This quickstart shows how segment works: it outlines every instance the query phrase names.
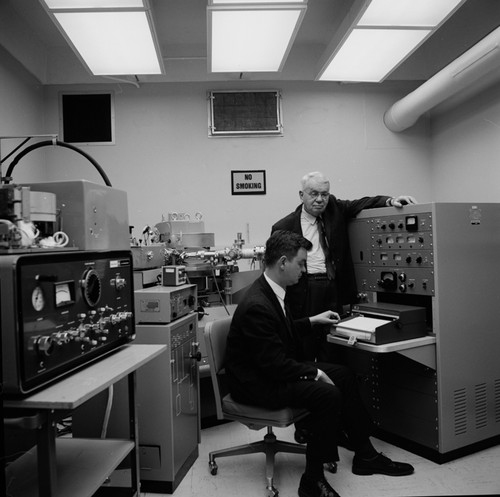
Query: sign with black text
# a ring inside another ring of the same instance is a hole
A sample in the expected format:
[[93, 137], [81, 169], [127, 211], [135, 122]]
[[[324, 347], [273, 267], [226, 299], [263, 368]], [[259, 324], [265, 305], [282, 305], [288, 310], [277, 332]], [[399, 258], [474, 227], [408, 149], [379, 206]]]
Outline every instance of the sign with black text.
[[246, 171], [231, 171], [232, 191], [232, 195], [243, 195], [266, 194], [266, 187], [265, 170], [248, 170]]

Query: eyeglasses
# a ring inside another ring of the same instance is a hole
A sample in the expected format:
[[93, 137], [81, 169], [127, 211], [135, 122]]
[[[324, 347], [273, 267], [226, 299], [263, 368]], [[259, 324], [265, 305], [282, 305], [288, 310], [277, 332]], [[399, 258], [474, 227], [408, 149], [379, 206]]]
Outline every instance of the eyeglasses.
[[325, 192], [309, 191], [305, 190], [305, 194], [306, 193], [312, 198], [317, 199], [318, 197], [324, 200], [327, 200], [329, 197], [329, 192]]

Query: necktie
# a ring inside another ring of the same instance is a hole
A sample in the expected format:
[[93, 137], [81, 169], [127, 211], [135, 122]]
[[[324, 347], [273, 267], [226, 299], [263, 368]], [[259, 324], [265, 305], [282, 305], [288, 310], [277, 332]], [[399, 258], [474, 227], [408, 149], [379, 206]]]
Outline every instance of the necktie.
[[324, 253], [325, 257], [325, 262], [326, 270], [328, 278], [332, 280], [335, 279], [335, 271], [334, 264], [331, 258], [330, 249], [328, 241], [326, 237], [324, 223], [323, 219], [320, 215], [317, 219], [318, 232], [320, 245]]
[[290, 310], [286, 304], [285, 305], [284, 312], [287, 324], [288, 330], [291, 336], [293, 337], [293, 331], [292, 333], [293, 327], [293, 323], [292, 316]]

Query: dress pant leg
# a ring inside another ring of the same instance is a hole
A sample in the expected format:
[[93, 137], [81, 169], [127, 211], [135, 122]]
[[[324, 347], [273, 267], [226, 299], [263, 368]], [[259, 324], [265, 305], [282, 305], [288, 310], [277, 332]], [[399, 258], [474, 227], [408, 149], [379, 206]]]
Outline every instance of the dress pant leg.
[[364, 446], [373, 432], [374, 426], [371, 418], [365, 407], [360, 395], [356, 375], [348, 368], [341, 365], [329, 363], [317, 363], [317, 367], [325, 372], [332, 380], [339, 389], [342, 395], [342, 407], [341, 418], [342, 428], [346, 431], [347, 435], [355, 450]]
[[308, 409], [311, 413], [305, 420], [301, 421], [300, 426], [305, 428], [310, 434], [310, 438], [307, 444], [307, 457], [323, 462], [338, 461], [337, 438], [341, 414], [341, 393], [338, 387], [319, 381], [301, 381], [287, 384], [285, 390], [286, 404], [293, 407], [302, 407]]
[[[329, 310], [341, 313], [342, 311], [337, 301], [337, 290], [336, 281], [327, 279], [315, 280], [311, 278], [308, 281], [307, 316], [313, 316]], [[315, 325], [312, 334], [308, 335], [304, 340], [305, 358], [308, 360], [315, 360], [329, 362], [336, 362], [337, 356], [336, 347], [326, 341], [326, 337], [330, 330], [330, 325]]]

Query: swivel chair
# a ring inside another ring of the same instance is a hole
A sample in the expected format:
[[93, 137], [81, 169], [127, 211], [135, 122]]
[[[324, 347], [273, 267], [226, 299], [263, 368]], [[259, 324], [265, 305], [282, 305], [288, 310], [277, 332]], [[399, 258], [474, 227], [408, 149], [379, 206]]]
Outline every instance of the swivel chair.
[[218, 420], [235, 420], [254, 430], [267, 429], [267, 433], [262, 441], [255, 442], [215, 451], [209, 452], [209, 467], [212, 475], [216, 475], [218, 468], [215, 459], [219, 457], [224, 457], [262, 452], [266, 454], [266, 467], [267, 493], [268, 497], [277, 497], [279, 492], [274, 486], [273, 481], [275, 454], [279, 452], [305, 454], [306, 447], [304, 445], [278, 440], [273, 432], [273, 427], [286, 427], [292, 424], [308, 415], [308, 411], [304, 409], [288, 408], [273, 410], [257, 406], [242, 404], [235, 401], [227, 391], [224, 384], [226, 342], [232, 318], [232, 316], [206, 323], [204, 334], [210, 371], [215, 396], [216, 412]]

